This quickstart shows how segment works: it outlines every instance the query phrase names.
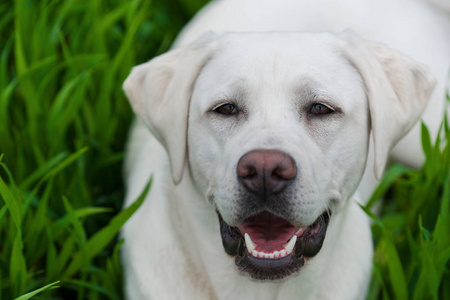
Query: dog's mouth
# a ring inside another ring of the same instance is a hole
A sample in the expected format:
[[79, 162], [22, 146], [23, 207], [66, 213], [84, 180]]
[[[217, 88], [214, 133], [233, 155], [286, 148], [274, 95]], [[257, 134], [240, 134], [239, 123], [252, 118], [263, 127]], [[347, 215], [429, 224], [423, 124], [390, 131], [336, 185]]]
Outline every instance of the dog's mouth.
[[246, 219], [237, 227], [233, 227], [226, 224], [218, 212], [223, 246], [227, 254], [235, 257], [235, 262], [239, 270], [243, 273], [248, 274], [251, 278], [259, 280], [278, 280], [299, 272], [305, 263], [305, 260], [314, 256], [320, 251], [324, 240], [330, 216], [330, 211], [325, 212], [317, 218], [315, 222], [309, 226], [301, 227], [296, 227], [286, 220], [267, 211], [263, 211]]

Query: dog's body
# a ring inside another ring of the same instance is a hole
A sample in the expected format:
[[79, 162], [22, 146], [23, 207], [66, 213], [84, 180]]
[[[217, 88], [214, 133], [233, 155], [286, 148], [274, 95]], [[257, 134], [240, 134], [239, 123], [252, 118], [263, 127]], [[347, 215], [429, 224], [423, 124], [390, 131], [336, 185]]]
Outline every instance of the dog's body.
[[[125, 226], [123, 255], [127, 299], [364, 299], [370, 275], [372, 250], [369, 220], [355, 202], [364, 200], [374, 186], [373, 166], [381, 174], [390, 149], [412, 126], [425, 106], [433, 81], [427, 70], [408, 58], [384, 46], [370, 43], [349, 32], [338, 33], [349, 27], [367, 39], [383, 42], [428, 66], [439, 81], [424, 116], [432, 132], [436, 134], [444, 108], [444, 84], [450, 62], [450, 24], [444, 17], [414, 1], [373, 1], [369, 3], [353, 0], [336, 2], [324, 0], [302, 1], [223, 0], [211, 4], [182, 32], [175, 50], [135, 69], [125, 84], [125, 89], [141, 121], [136, 123], [131, 133], [126, 164], [127, 206], [137, 197], [152, 173], [154, 177], [150, 193], [140, 209]], [[248, 232], [257, 245], [255, 249], [267, 254], [274, 249], [287, 249], [284, 233], [277, 236], [255, 228], [270, 219], [292, 235], [296, 229], [293, 254], [277, 259], [261, 257], [249, 250], [251, 243], [243, 235]], [[418, 130], [414, 129], [394, 150], [394, 156], [411, 165], [417, 165], [422, 161]], [[249, 177], [249, 172], [263, 172], [267, 169], [278, 170], [276, 178], [259, 181]], [[193, 44], [188, 44], [209, 29], [216, 32], [272, 32], [216, 35], [208, 34]], [[368, 156], [371, 127], [375, 139], [373, 155]], [[297, 33], [291, 31], [321, 32], [329, 31], [337, 34]], [[156, 138], [144, 127], [144, 123], [151, 129]]]

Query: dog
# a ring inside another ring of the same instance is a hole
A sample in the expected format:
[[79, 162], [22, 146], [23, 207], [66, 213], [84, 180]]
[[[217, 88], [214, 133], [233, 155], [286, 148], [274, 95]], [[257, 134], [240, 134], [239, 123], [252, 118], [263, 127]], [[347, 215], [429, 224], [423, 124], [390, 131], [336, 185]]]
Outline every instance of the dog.
[[[436, 135], [444, 109], [445, 80], [450, 64], [450, 23], [446, 16], [423, 3], [410, 0], [389, 1], [329, 0], [287, 0], [280, 2], [265, 0], [220, 0], [208, 5], [185, 27], [171, 51], [134, 68], [124, 84], [124, 89], [138, 118], [130, 133], [125, 168], [127, 192], [125, 206], [131, 205], [152, 175], [153, 180], [150, 191], [140, 208], [123, 228], [122, 235], [125, 239], [122, 252], [127, 299], [364, 299], [370, 278], [373, 253], [369, 218], [357, 204], [365, 201], [383, 173], [391, 151], [393, 158], [413, 166], [423, 162], [416, 123], [425, 109], [424, 117], [431, 132]], [[425, 111], [430, 94], [432, 101]]]

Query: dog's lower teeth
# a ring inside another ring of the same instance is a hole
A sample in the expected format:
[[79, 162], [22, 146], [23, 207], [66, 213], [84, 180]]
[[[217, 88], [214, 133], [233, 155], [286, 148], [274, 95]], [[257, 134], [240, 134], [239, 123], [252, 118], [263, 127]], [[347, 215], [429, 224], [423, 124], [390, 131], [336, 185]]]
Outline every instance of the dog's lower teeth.
[[288, 255], [287, 251], [284, 249], [280, 251], [275, 251], [271, 253], [267, 253], [254, 250], [251, 253], [251, 255], [257, 258], [271, 259], [275, 259], [284, 257]]
[[253, 242], [250, 237], [246, 232], [244, 236], [245, 240], [246, 246], [249, 253], [253, 256], [258, 258], [273, 259], [284, 257], [292, 253], [294, 247], [297, 240], [297, 236], [295, 234], [289, 241], [289, 242], [283, 245], [283, 249], [279, 251], [276, 251], [269, 253], [264, 252], [255, 250], [255, 249], [258, 245]]

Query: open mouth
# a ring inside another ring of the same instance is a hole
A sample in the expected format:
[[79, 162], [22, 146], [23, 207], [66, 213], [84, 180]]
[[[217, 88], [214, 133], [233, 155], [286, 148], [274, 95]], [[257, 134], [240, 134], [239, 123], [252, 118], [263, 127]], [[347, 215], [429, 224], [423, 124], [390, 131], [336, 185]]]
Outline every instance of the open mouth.
[[262, 280], [274, 280], [281, 279], [298, 272], [304, 264], [306, 259], [315, 256], [321, 249], [325, 236], [330, 216], [330, 211], [325, 212], [317, 218], [315, 222], [309, 226], [301, 227], [296, 227], [286, 220], [267, 211], [263, 211], [246, 219], [238, 227], [232, 227], [226, 224], [218, 212], [223, 245], [226, 253], [232, 256], [236, 256], [235, 261], [238, 268], [242, 273], [246, 273], [255, 279]]

